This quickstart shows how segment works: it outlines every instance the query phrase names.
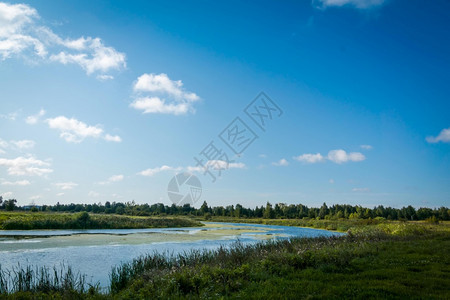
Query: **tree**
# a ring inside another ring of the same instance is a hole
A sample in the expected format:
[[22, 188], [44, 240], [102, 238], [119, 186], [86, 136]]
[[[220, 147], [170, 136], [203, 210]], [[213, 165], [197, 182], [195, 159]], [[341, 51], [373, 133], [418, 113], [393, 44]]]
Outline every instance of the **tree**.
[[5, 207], [7, 211], [13, 211], [15, 209], [17, 201], [16, 199], [10, 199], [6, 201], [5, 202]]
[[321, 207], [319, 211], [319, 215], [317, 216], [321, 219], [324, 219], [325, 217], [328, 213], [328, 208], [326, 204], [327, 203], [323, 203], [323, 205]]
[[207, 213], [209, 209], [208, 210], [208, 205], [206, 201], [205, 200], [200, 208], [200, 215], [205, 215]]
[[275, 213], [273, 209], [272, 210], [272, 205], [268, 202], [267, 201], [266, 207], [264, 211], [263, 218], [269, 219], [273, 219], [275, 217]]

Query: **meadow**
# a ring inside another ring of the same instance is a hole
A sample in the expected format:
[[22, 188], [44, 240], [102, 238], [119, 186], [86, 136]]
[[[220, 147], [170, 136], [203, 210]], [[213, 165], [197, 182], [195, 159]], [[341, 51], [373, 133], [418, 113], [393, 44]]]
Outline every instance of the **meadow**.
[[15, 285], [4, 287], [6, 273], [0, 270], [0, 298], [44, 299], [48, 298], [97, 299], [162, 299], [247, 298], [302, 298], [315, 299], [330, 298], [334, 299], [343, 298], [370, 299], [380, 298], [395, 299], [444, 299], [450, 297], [450, 225], [447, 221], [436, 224], [421, 222], [385, 222], [374, 224], [356, 224], [349, 228], [348, 234], [340, 237], [318, 238], [294, 238], [289, 240], [267, 241], [249, 245], [244, 245], [238, 242], [231, 247], [207, 251], [195, 251], [175, 256], [155, 254], [137, 258], [132, 262], [120, 265], [111, 271], [111, 283], [108, 292], [100, 291], [98, 286], [86, 284], [82, 275], [73, 274], [70, 269], [58, 274], [47, 269], [16, 269], [13, 273]]
[[123, 216], [119, 215], [90, 214], [86, 212], [74, 213], [31, 212], [26, 212], [17, 211], [13, 212], [0, 212], [0, 230], [27, 230], [50, 229], [124, 229], [147, 228], [191, 227], [203, 226], [203, 224], [197, 221], [184, 217], [160, 217], [156, 216], [150, 217]]

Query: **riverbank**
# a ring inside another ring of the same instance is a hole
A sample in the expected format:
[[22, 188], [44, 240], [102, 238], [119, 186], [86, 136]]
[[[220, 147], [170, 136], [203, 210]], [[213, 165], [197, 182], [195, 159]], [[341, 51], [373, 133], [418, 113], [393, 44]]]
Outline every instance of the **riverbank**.
[[[448, 252], [450, 245], [450, 231], [446, 224], [435, 225], [420, 223], [392, 223], [369, 226], [353, 227], [349, 234], [338, 237], [298, 238], [280, 241], [268, 241], [249, 245], [237, 244], [233, 246], [207, 251], [196, 251], [171, 257], [155, 254], [139, 258], [130, 263], [121, 265], [112, 271], [110, 291], [102, 294], [95, 286], [80, 285], [80, 279], [73, 275], [68, 277], [65, 285], [63, 276], [56, 285], [53, 280], [41, 280], [46, 276], [31, 276], [35, 284], [23, 285], [21, 290], [10, 295], [11, 298], [57, 298], [126, 299], [157, 298], [161, 299], [180, 298], [358, 298], [447, 298], [450, 294], [450, 259]], [[47, 282], [46, 286], [40, 283]]]
[[184, 217], [140, 217], [132, 216], [112, 215], [90, 214], [86, 212], [76, 213], [54, 213], [32, 212], [0, 212], [0, 230], [31, 230], [54, 229], [125, 229], [148, 228], [194, 227], [199, 227], [204, 225], [199, 221]]

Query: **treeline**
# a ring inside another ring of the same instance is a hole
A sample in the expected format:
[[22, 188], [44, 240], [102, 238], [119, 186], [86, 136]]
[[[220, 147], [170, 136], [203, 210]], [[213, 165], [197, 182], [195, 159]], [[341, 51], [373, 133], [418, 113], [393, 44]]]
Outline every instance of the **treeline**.
[[202, 216], [207, 218], [214, 217], [253, 218], [278, 219], [301, 219], [305, 218], [316, 219], [366, 219], [383, 218], [389, 220], [450, 220], [450, 209], [446, 207], [434, 208], [435, 209], [423, 207], [418, 209], [411, 206], [400, 208], [385, 207], [381, 205], [371, 208], [366, 208], [361, 206], [345, 205], [338, 205], [327, 206], [325, 202], [321, 207], [317, 208], [311, 207], [301, 204], [286, 204], [280, 203], [273, 205], [268, 203], [264, 206], [258, 206], [254, 208], [245, 208], [241, 204], [225, 206], [210, 207], [205, 201], [199, 209], [187, 204], [178, 207], [174, 204], [170, 206], [161, 203], [151, 204], [137, 204], [133, 202], [122, 203], [120, 202], [106, 202], [104, 205], [100, 203], [96, 204], [60, 204], [59, 202], [55, 205], [32, 206], [14, 207], [15, 202], [10, 199], [3, 202], [0, 208], [6, 209], [41, 211], [66, 212], [86, 212], [98, 214], [113, 214], [139, 216], [168, 215], [179, 215]]

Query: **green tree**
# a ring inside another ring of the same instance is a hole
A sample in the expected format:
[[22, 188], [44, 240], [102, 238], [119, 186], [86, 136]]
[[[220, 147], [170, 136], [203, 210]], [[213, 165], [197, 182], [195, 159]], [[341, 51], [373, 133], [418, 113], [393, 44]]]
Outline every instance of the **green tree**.
[[7, 211], [13, 211], [15, 209], [17, 201], [16, 199], [10, 199], [6, 201], [5, 202], [5, 207]]

